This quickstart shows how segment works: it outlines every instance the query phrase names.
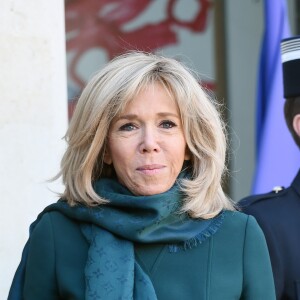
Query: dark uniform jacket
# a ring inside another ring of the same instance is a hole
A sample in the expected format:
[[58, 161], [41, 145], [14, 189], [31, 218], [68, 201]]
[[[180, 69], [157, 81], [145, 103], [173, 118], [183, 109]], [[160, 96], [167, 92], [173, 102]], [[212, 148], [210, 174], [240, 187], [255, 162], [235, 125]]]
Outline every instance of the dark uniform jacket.
[[272, 192], [266, 194], [247, 197], [240, 202], [240, 206], [245, 213], [252, 215], [256, 218], [265, 235], [270, 253], [275, 283], [277, 299], [300, 299], [300, 170], [289, 188], [280, 190], [276, 189]]

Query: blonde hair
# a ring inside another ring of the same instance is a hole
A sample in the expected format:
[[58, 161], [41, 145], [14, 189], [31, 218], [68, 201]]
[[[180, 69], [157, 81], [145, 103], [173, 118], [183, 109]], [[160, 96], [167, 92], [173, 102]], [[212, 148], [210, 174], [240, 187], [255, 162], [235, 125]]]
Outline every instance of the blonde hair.
[[153, 54], [140, 52], [131, 52], [117, 57], [111, 61], [90, 80], [84, 89], [79, 99], [65, 137], [68, 146], [61, 163], [61, 170], [57, 177], [62, 176], [66, 191], [61, 195], [71, 205], [82, 203], [88, 206], [94, 206], [108, 202], [95, 193], [92, 186], [93, 182], [99, 178], [112, 176], [111, 167], [103, 163], [109, 127], [114, 117], [123, 110], [126, 104], [144, 87], [154, 82], [160, 83], [171, 93], [178, 105], [180, 111], [184, 133], [191, 156], [192, 173], [190, 179], [186, 179], [181, 182], [181, 187], [186, 196], [182, 210], [195, 218], [212, 218], [224, 209], [234, 210], [233, 205], [223, 192], [221, 185], [222, 175], [225, 169], [226, 139], [224, 127], [219, 114], [213, 102], [201, 87], [195, 74], [177, 60]]

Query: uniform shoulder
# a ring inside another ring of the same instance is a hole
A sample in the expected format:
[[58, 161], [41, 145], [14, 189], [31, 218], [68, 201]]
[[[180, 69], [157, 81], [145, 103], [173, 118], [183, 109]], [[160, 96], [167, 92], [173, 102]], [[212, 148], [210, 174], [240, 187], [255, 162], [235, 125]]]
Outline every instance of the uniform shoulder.
[[281, 186], [276, 186], [270, 192], [262, 194], [252, 195], [246, 197], [241, 199], [237, 204], [238, 207], [242, 210], [245, 208], [254, 204], [258, 204], [265, 201], [273, 199], [280, 199], [280, 198], [285, 196], [289, 189], [287, 187], [287, 189]]

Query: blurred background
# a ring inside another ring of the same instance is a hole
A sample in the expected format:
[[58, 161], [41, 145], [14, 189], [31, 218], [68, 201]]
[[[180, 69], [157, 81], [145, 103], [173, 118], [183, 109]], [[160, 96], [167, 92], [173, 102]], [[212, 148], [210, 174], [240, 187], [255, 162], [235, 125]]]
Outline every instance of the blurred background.
[[[114, 56], [132, 49], [159, 53], [179, 59], [200, 74], [202, 85], [212, 93], [224, 107], [222, 113], [229, 130], [228, 173], [224, 182], [224, 187], [229, 196], [236, 201], [252, 193], [268, 192], [276, 185], [287, 186], [295, 175], [300, 163], [297, 152], [287, 142], [281, 143], [281, 130], [285, 128], [282, 112], [283, 101], [281, 81], [280, 40], [300, 33], [300, 5], [297, 0], [113, 0], [99, 0], [33, 1], [6, 0], [1, 2], [0, 19], [0, 57], [1, 61], [0, 84], [2, 95], [0, 102], [0, 191], [1, 195], [0, 248], [0, 299], [6, 298], [15, 270], [20, 260], [22, 248], [28, 237], [28, 227], [45, 206], [57, 200], [56, 192], [62, 191], [61, 182], [50, 183], [46, 181], [58, 173], [60, 160], [65, 148], [63, 138], [81, 90], [92, 75]], [[259, 151], [267, 143], [269, 128], [273, 133], [274, 141], [269, 143], [271, 150]], [[270, 105], [278, 106], [278, 112], [268, 116]], [[274, 81], [274, 74], [278, 74], [279, 82]], [[271, 156], [273, 152], [278, 152], [276, 157]]]

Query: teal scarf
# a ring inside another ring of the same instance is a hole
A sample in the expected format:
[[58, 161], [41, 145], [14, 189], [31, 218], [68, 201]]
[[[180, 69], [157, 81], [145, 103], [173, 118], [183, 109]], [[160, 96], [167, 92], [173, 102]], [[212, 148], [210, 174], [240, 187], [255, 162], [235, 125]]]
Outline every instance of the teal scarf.
[[[97, 207], [89, 208], [82, 205], [71, 207], [65, 202], [61, 200], [47, 207], [38, 217], [31, 227], [35, 226], [44, 213], [51, 211], [59, 211], [68, 217], [81, 223], [81, 228], [83, 233], [90, 245], [85, 269], [86, 287], [86, 300], [97, 299], [116, 299], [125, 300], [129, 299], [150, 300], [157, 299], [154, 288], [150, 279], [135, 260], [134, 249], [134, 242], [145, 243], [163, 243], [169, 245], [170, 252], [175, 252], [195, 247], [216, 232], [222, 223], [225, 214], [224, 212], [212, 219], [206, 220], [189, 218], [187, 214], [178, 214], [179, 209], [182, 205], [183, 196], [177, 183], [167, 192], [151, 196], [135, 196], [126, 188], [113, 179], [101, 179], [95, 183], [94, 189], [102, 197], [108, 199], [110, 203]], [[12, 297], [8, 300], [22, 299]], [[13, 279], [18, 282], [23, 279]]]

